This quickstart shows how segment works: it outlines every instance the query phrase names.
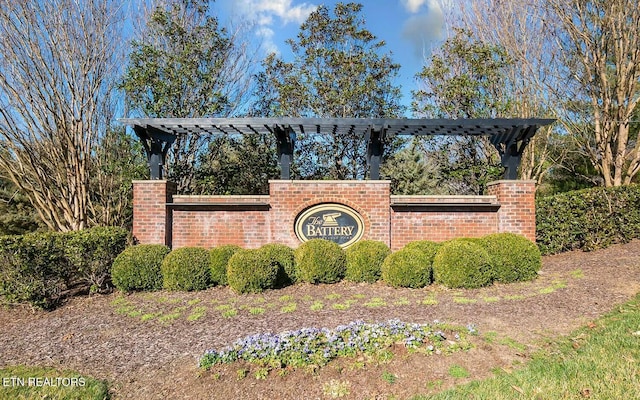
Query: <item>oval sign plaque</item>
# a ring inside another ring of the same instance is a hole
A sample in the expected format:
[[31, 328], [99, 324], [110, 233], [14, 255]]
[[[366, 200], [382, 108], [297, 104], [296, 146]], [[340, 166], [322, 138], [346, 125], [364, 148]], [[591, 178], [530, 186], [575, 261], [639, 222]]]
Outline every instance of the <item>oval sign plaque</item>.
[[362, 238], [364, 231], [364, 223], [362, 217], [354, 210], [346, 206], [339, 204], [321, 204], [312, 207], [299, 214], [295, 222], [295, 232], [299, 239], [304, 242], [313, 239], [323, 239], [332, 241], [345, 248], [356, 242]]

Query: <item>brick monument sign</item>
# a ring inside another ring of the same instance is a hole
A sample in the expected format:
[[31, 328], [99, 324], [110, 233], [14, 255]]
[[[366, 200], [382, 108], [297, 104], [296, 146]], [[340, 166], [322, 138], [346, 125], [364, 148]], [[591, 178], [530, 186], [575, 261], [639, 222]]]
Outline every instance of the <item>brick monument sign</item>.
[[[516, 180], [516, 172], [524, 149], [539, 127], [548, 124], [553, 120], [525, 119], [447, 120], [404, 119], [324, 119], [293, 118], [247, 118], [243, 119], [127, 119], [121, 121], [132, 126], [142, 141], [148, 154], [151, 180], [134, 181], [133, 235], [139, 243], [166, 244], [173, 248], [192, 246], [209, 248], [231, 243], [246, 248], [256, 248], [268, 243], [281, 243], [295, 248], [304, 241], [316, 238], [331, 240], [345, 247], [364, 239], [383, 241], [393, 250], [399, 249], [409, 242], [417, 240], [443, 241], [458, 237], [479, 237], [490, 233], [509, 232], [520, 234], [535, 242], [535, 181]], [[386, 138], [394, 135], [486, 135], [498, 150], [506, 170], [504, 180], [489, 183], [486, 196], [399, 196], [390, 194], [390, 181], [379, 180], [379, 166]], [[177, 136], [195, 133], [273, 134], [277, 139], [282, 179], [269, 181], [269, 194], [245, 196], [187, 196], [176, 193], [176, 184], [162, 179], [162, 168], [167, 150]], [[352, 135], [361, 135], [367, 142], [367, 156], [370, 180], [321, 181], [291, 180], [289, 172], [297, 134], [332, 132], [346, 128]]]

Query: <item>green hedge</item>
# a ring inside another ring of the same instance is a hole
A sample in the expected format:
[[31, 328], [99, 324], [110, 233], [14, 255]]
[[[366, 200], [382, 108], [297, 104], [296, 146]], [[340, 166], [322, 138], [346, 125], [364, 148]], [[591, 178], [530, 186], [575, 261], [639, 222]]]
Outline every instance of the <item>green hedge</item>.
[[481, 237], [480, 243], [490, 256], [495, 279], [497, 282], [508, 283], [535, 279], [541, 266], [541, 254], [536, 244], [532, 242], [525, 237], [520, 235], [509, 233], [498, 233]]
[[460, 239], [455, 239], [444, 243], [440, 248], [436, 254], [433, 263], [433, 271], [434, 281], [450, 288], [477, 288], [489, 285], [493, 282], [494, 276], [494, 272], [488, 252], [480, 245], [468, 240]]
[[111, 270], [112, 264], [117, 255], [121, 253], [126, 247], [128, 236], [128, 231], [122, 228], [108, 227], [94, 227], [96, 228], [67, 233], [63, 235], [64, 241], [64, 249], [65, 255], [75, 270], [78, 274], [78, 278], [90, 285], [92, 289], [100, 291], [108, 288], [111, 276]]
[[536, 204], [536, 216], [537, 242], [543, 254], [551, 254], [578, 249], [588, 251], [606, 247], [616, 243], [625, 243], [635, 238], [640, 238], [640, 185], [631, 185], [623, 187], [607, 188], [594, 188], [568, 192], [537, 199]]
[[183, 247], [171, 251], [164, 259], [161, 265], [161, 270], [163, 278], [163, 288], [169, 290], [182, 290], [187, 291], [202, 290], [211, 286], [211, 278], [209, 264], [209, 251], [203, 248], [195, 247]]
[[127, 292], [134, 291], [152, 291], [162, 289], [163, 283], [163, 279], [161, 271], [161, 265], [164, 259], [170, 250], [167, 246], [156, 244], [139, 244], [141, 245], [131, 246], [118, 255], [114, 261], [111, 273], [113, 283], [119, 290]]
[[110, 282], [110, 269], [114, 259], [125, 247], [128, 240], [128, 233], [125, 229], [113, 228], [94, 228], [82, 231], [64, 233], [50, 232], [39, 232], [16, 236], [0, 237], [0, 295], [6, 303], [19, 303], [26, 302], [38, 307], [47, 308], [54, 307], [67, 293], [108, 290]]
[[224, 286], [228, 284], [227, 277], [227, 268], [229, 260], [235, 253], [241, 249], [239, 246], [233, 245], [221, 245], [223, 246], [216, 247], [210, 250], [209, 254], [210, 258], [210, 270], [211, 280], [214, 285], [220, 285]]
[[296, 276], [299, 281], [310, 283], [334, 283], [339, 281], [344, 277], [346, 270], [346, 256], [344, 250], [337, 244], [328, 240], [318, 239], [313, 239], [301, 244], [295, 251], [295, 260]]
[[266, 261], [278, 268], [278, 276], [276, 286], [281, 287], [295, 283], [297, 280], [295, 269], [295, 253], [293, 249], [283, 244], [274, 243], [264, 245], [259, 249]]
[[442, 243], [435, 242], [426, 240], [420, 240], [418, 241], [411, 242], [405, 245], [403, 249], [408, 249], [417, 250], [423, 253], [428, 259], [430, 264], [432, 264], [434, 259], [435, 255], [440, 247], [441, 247]]
[[228, 277], [228, 284], [236, 293], [259, 293], [267, 289], [273, 288], [275, 285], [282, 266], [270, 256], [270, 252], [259, 249], [244, 249], [237, 252], [230, 258], [227, 271]]
[[385, 243], [379, 241], [367, 240], [363, 240], [354, 244], [346, 250], [346, 268], [345, 279], [354, 282], [366, 282], [373, 283], [380, 279], [381, 275], [381, 270], [382, 264], [391, 251]]
[[420, 288], [429, 285], [432, 281], [432, 264], [431, 260], [427, 254], [415, 248], [404, 248], [391, 254], [384, 260], [381, 270], [381, 275], [384, 282], [389, 285], [395, 287], [401, 287]]
[[21, 303], [26, 302], [40, 308], [50, 308], [57, 304], [61, 297], [61, 293], [71, 286], [72, 277], [71, 268], [64, 256], [64, 249], [61, 244], [61, 235], [53, 233], [34, 233], [21, 236], [8, 236], [0, 238], [0, 294], [7, 303]]

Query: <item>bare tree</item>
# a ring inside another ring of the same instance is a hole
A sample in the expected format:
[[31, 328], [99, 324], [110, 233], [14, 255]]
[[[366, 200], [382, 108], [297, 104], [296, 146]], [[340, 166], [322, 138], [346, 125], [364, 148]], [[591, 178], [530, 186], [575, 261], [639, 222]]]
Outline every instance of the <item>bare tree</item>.
[[96, 145], [108, 126], [112, 97], [112, 78], [117, 75], [124, 18], [119, 2], [114, 0], [41, 0], [37, 1], [5, 0], [0, 3], [0, 111], [0, 145], [5, 151], [0, 152], [0, 168], [18, 188], [25, 192], [48, 228], [65, 231], [82, 229], [90, 223], [90, 168]]
[[136, 179], [143, 179], [148, 170], [142, 144], [134, 137], [127, 134], [124, 126], [108, 127], [106, 134], [101, 137], [92, 159], [91, 167], [89, 171], [90, 181], [89, 225], [108, 226], [120, 226], [130, 229], [133, 221], [133, 188], [132, 181]]
[[558, 79], [563, 79], [558, 96], [566, 100], [566, 120], [570, 122], [569, 128], [581, 139], [583, 148], [602, 177], [606, 186], [617, 186], [629, 184], [640, 171], [640, 141], [630, 135], [631, 124], [640, 99], [640, 9], [637, 0], [547, 0], [549, 8], [554, 14], [552, 20], [558, 22], [554, 29], [555, 37], [562, 51], [562, 67]]
[[[551, 116], [557, 116], [554, 112], [558, 109], [557, 104], [553, 104], [549, 91], [549, 86], [556, 83], [548, 73], [557, 55], [557, 48], [547, 24], [549, 13], [543, 5], [544, 0], [515, 1], [495, 0], [472, 0], [461, 3], [461, 23], [468, 30], [473, 32], [474, 36], [483, 42], [497, 45], [504, 49], [513, 62], [504, 67], [505, 92], [512, 98], [510, 116], [524, 118]], [[552, 152], [551, 146], [554, 138], [553, 127], [545, 127], [540, 129], [524, 153], [518, 176], [524, 179], [533, 179], [540, 183], [548, 171], [561, 162], [563, 152]]]

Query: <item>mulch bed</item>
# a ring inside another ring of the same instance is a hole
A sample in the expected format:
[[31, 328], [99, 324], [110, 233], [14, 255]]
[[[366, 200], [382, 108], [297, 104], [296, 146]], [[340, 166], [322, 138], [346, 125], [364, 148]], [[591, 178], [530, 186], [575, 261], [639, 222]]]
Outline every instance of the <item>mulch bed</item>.
[[[573, 252], [545, 257], [539, 278], [535, 281], [470, 290], [451, 290], [436, 286], [420, 289], [394, 289], [381, 284], [297, 285], [259, 295], [238, 296], [226, 288], [215, 288], [195, 293], [138, 293], [126, 296], [117, 293], [73, 298], [54, 312], [35, 311], [25, 307], [0, 308], [0, 366], [22, 364], [74, 369], [86, 374], [110, 381], [115, 398], [138, 399], [191, 398], [271, 398], [331, 398], [331, 385], [343, 384], [347, 389], [343, 398], [384, 398], [392, 394], [401, 397], [438, 390], [466, 380], [452, 377], [446, 372], [451, 365], [461, 365], [470, 372], [469, 380], [489, 376], [495, 367], [507, 370], [525, 361], [530, 354], [546, 342], [588, 323], [640, 292], [640, 240], [591, 253]], [[198, 370], [197, 359], [208, 349], [221, 347], [250, 334], [269, 332], [275, 333], [307, 327], [334, 327], [354, 320], [385, 321], [390, 319], [421, 323], [437, 320], [460, 325], [474, 324], [480, 333], [496, 332], [499, 337], [512, 339], [525, 345], [526, 350], [506, 343], [490, 343], [477, 339], [473, 350], [448, 356], [423, 356], [398, 353], [389, 364], [374, 363], [369, 360], [339, 360], [315, 373], [298, 371], [282, 376], [273, 374], [263, 381], [250, 376], [239, 381], [236, 376], [238, 365], [220, 370], [219, 378]], [[180, 315], [161, 322], [159, 317], [146, 321], [141, 318], [140, 313], [168, 315], [175, 311]], [[398, 377], [394, 384], [379, 378], [387, 371]], [[188, 319], [197, 307], [204, 309], [204, 315]], [[311, 310], [313, 302], [324, 304], [321, 310]], [[227, 309], [236, 309], [237, 315], [223, 314]], [[122, 310], [128, 304], [137, 314]]]

